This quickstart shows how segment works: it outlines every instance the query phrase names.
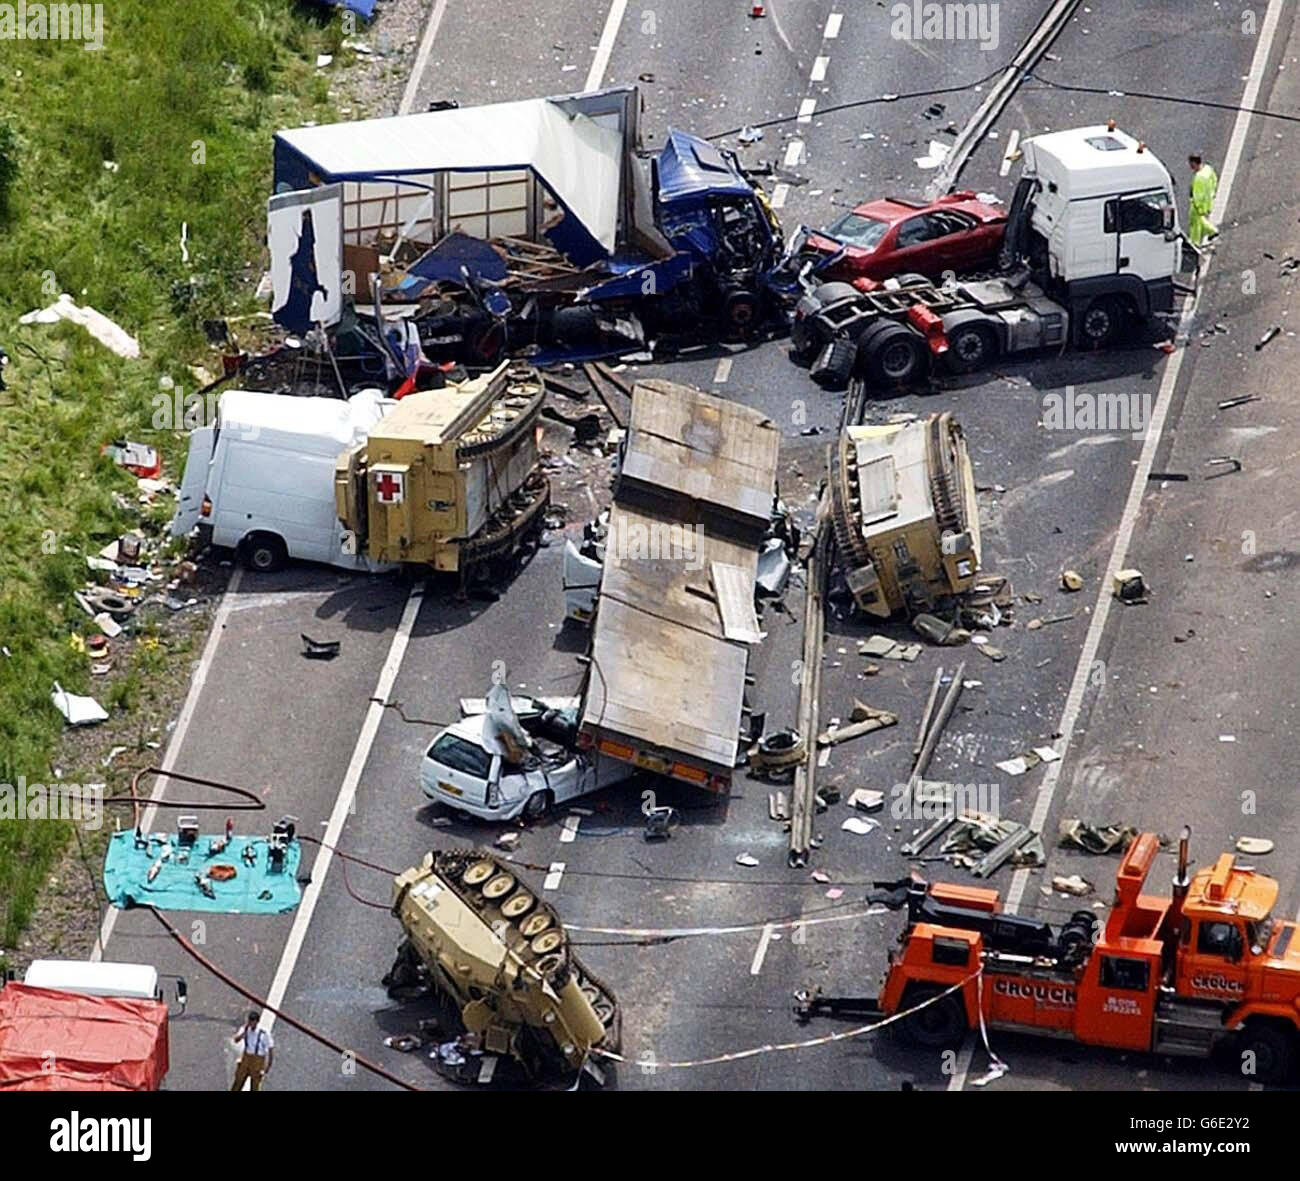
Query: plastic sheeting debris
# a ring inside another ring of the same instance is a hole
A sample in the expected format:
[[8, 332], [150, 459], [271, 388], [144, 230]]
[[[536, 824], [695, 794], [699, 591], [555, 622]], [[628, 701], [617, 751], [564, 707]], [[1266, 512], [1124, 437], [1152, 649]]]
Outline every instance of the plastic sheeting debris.
[[78, 324], [102, 344], [116, 354], [127, 359], [137, 359], [140, 354], [138, 341], [106, 316], [89, 306], [78, 306], [65, 292], [50, 306], [27, 313], [19, 318], [19, 324], [51, 324], [63, 320]]
[[74, 726], [96, 724], [108, 719], [108, 714], [93, 698], [68, 693], [55, 681], [51, 695], [52, 702], [69, 724]]

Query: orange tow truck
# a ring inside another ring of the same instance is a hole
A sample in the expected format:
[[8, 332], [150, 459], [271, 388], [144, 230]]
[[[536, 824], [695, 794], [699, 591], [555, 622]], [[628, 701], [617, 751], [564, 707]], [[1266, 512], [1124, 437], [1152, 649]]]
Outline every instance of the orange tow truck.
[[1201, 1058], [1223, 1051], [1239, 1055], [1258, 1082], [1284, 1082], [1292, 1075], [1300, 1029], [1300, 944], [1295, 923], [1275, 920], [1272, 914], [1279, 884], [1226, 854], [1188, 879], [1189, 830], [1183, 829], [1171, 898], [1143, 892], [1160, 849], [1159, 838], [1147, 832], [1132, 842], [1118, 870], [1114, 903], [1106, 916], [1078, 910], [1061, 926], [1004, 911], [997, 890], [927, 882], [917, 877], [886, 884], [871, 899], [908, 912], [908, 924], [891, 956], [881, 995], [873, 1000], [799, 993], [795, 1012], [802, 1019], [829, 1012], [909, 1013], [897, 1026], [909, 1042], [929, 1047], [958, 1044], [982, 1017], [989, 1028], [1054, 1036], [1098, 1046]]

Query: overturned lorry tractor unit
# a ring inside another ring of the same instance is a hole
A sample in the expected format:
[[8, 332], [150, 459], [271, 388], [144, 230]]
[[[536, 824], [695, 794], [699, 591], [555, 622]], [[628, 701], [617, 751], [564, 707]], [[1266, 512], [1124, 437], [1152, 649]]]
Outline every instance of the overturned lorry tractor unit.
[[928, 611], [973, 589], [980, 567], [980, 527], [972, 467], [962, 429], [949, 413], [906, 424], [849, 426], [829, 452], [831, 522], [841, 567], [856, 606], [866, 614], [883, 618], [905, 611], [909, 616]]
[[1102, 348], [1116, 343], [1130, 326], [1172, 312], [1183, 245], [1169, 171], [1147, 147], [1111, 123], [1035, 136], [1023, 142], [1023, 171], [1008, 213], [1006, 232], [996, 274], [936, 283], [921, 275], [901, 275], [883, 285], [867, 280], [813, 284], [809, 278], [830, 265], [826, 256], [801, 251], [802, 233], [792, 243], [791, 262], [804, 259], [806, 291], [794, 309], [792, 351], [824, 385], [839, 386], [856, 374], [884, 388], [923, 382], [935, 369], [961, 375], [985, 368], [1003, 356], [1051, 348]]
[[517, 880], [511, 866], [480, 850], [462, 849], [433, 852], [394, 879], [392, 911], [404, 931], [395, 962], [383, 982], [393, 995], [402, 996], [430, 988], [452, 1005], [466, 1032], [479, 1037], [483, 1052], [512, 1059], [535, 1081], [577, 1074], [597, 1050], [616, 1055], [620, 1047], [620, 1010], [612, 992], [578, 960], [556, 911]]

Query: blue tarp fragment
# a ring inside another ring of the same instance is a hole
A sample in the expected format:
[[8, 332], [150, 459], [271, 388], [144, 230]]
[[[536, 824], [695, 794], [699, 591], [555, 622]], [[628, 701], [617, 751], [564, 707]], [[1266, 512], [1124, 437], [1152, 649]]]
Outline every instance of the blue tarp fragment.
[[407, 268], [407, 274], [394, 291], [406, 299], [415, 298], [434, 282], [451, 282], [464, 285], [461, 267], [467, 268], [473, 280], [504, 281], [508, 273], [506, 263], [492, 246], [483, 240], [458, 232], [449, 234]]
[[342, 7], [357, 14], [369, 23], [377, 4], [377, 0], [314, 0], [319, 5], [336, 8]]
[[[111, 904], [124, 910], [136, 906], [153, 906], [161, 910], [181, 910], [216, 913], [272, 915], [294, 911], [302, 895], [296, 879], [302, 849], [297, 839], [289, 841], [282, 871], [268, 872], [267, 838], [234, 836], [220, 855], [206, 856], [210, 843], [221, 839], [219, 835], [200, 835], [188, 853], [188, 863], [181, 863], [175, 836], [169, 837], [172, 853], [153, 882], [147, 880], [148, 871], [160, 854], [162, 842], [150, 837], [148, 850], [134, 848], [134, 832], [130, 830], [113, 834], [104, 861], [104, 887]], [[206, 869], [217, 864], [233, 866], [237, 875], [229, 881], [211, 880], [214, 898], [207, 898], [194, 879]], [[245, 846], [252, 849], [255, 863], [250, 867], [242, 857]]]

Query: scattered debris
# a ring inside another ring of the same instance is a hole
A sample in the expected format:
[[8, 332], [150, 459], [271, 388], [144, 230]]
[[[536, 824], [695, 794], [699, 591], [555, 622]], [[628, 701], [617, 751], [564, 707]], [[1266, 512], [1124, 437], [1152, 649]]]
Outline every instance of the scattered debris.
[[748, 853], [740, 853], [735, 859], [736, 864], [746, 867], [754, 867], [759, 865], [759, 860]]
[[1075, 592], [1081, 590], [1083, 585], [1083, 578], [1078, 572], [1071, 569], [1063, 570], [1060, 577], [1060, 584], [1062, 589], [1068, 592]]
[[1265, 838], [1241, 837], [1235, 842], [1235, 847], [1238, 852], [1253, 856], [1265, 855], [1273, 851], [1275, 846], [1273, 840]]
[[880, 826], [877, 821], [855, 817], [850, 817], [841, 823], [841, 829], [857, 835], [867, 835]]
[[818, 736], [817, 742], [819, 747], [828, 747], [897, 724], [898, 715], [889, 711], [877, 709], [855, 700], [851, 723], [843, 726], [832, 726]]
[[421, 1049], [425, 1043], [423, 1039], [413, 1034], [404, 1034], [400, 1035], [391, 1035], [385, 1038], [383, 1044], [402, 1053], [409, 1053]]
[[56, 680], [50, 697], [53, 703], [69, 724], [74, 726], [94, 724], [107, 720], [109, 715], [93, 698], [67, 693]]
[[791, 817], [789, 800], [785, 792], [780, 790], [768, 794], [768, 813], [770, 819], [780, 822], [789, 821]]
[[912, 619], [912, 629], [932, 643], [941, 646], [956, 646], [966, 642], [969, 638], [969, 632], [955, 624], [928, 613], [920, 613]]
[[1039, 866], [1045, 863], [1045, 854], [1038, 834], [1019, 822], [1001, 819], [980, 813], [968, 813], [958, 820], [940, 848], [941, 855], [949, 856], [953, 863], [969, 868], [975, 877], [988, 877], [1008, 861], [1018, 867]]
[[1113, 576], [1113, 593], [1115, 598], [1128, 605], [1143, 604], [1148, 602], [1148, 590], [1142, 574], [1139, 570], [1130, 568], [1119, 571]]
[[341, 647], [341, 641], [316, 641], [304, 634], [299, 634], [303, 644], [303, 654], [307, 659], [322, 660], [331, 660], [339, 654]]
[[520, 838], [520, 833], [516, 831], [507, 831], [501, 833], [494, 842], [495, 846], [509, 851], [514, 849], [517, 845]]
[[921, 655], [922, 645], [918, 643], [902, 643], [881, 635], [874, 635], [859, 643], [857, 649], [859, 655], [882, 659], [913, 662]]
[[1281, 334], [1282, 330], [1281, 326], [1275, 325], [1268, 330], [1254, 346], [1255, 351], [1260, 351]]
[[883, 808], [885, 794], [881, 791], [862, 788], [858, 788], [851, 793], [847, 802], [852, 807], [859, 811], [870, 812], [877, 811]]
[[1060, 821], [1058, 828], [1059, 844], [1064, 847], [1078, 848], [1090, 853], [1099, 855], [1125, 851], [1138, 834], [1138, 830], [1131, 825], [1108, 824], [1093, 824], [1078, 818], [1065, 818]]
[[128, 359], [137, 359], [140, 354], [138, 341], [110, 319], [90, 306], [80, 307], [65, 292], [50, 306], [27, 313], [19, 318], [19, 324], [50, 324], [65, 320], [81, 326], [103, 345], [119, 356]]
[[1051, 888], [1058, 892], [1080, 897], [1085, 896], [1093, 892], [1094, 888], [1089, 882], [1078, 875], [1056, 876], [1052, 878]]
[[1223, 410], [1262, 400], [1258, 395], [1244, 395], [1223, 400], [1218, 403], [1218, 409]]
[[1241, 460], [1228, 456], [1208, 458], [1205, 462], [1206, 466], [1219, 466], [1221, 470], [1205, 477], [1208, 481], [1226, 475], [1243, 471], [1243, 465]]

